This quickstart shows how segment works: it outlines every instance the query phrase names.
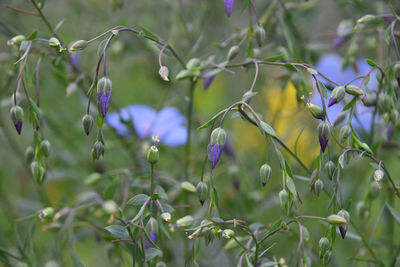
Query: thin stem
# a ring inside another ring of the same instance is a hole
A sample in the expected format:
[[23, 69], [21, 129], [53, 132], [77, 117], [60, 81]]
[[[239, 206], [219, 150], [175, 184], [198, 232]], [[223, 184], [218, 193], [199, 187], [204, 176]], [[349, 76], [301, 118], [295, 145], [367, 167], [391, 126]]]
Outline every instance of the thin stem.
[[151, 164], [151, 172], [150, 179], [151, 177], [150, 192], [150, 197], [154, 192], [154, 184], [155, 186], [154, 179], [154, 165], [156, 164]]
[[259, 69], [258, 64], [256, 60], [253, 60], [253, 62], [255, 66], [255, 75], [250, 89], [248, 90], [251, 92], [253, 91], [256, 81], [257, 81]]
[[41, 55], [38, 60], [36, 66], [35, 78], [36, 96], [36, 102], [38, 107], [40, 107], [40, 95], [39, 80], [40, 76], [39, 74], [40, 70], [40, 66], [43, 55]]
[[160, 68], [161, 67], [163, 66], [162, 63], [162, 58], [163, 52], [168, 45], [169, 44], [164, 44], [161, 49], [159, 55], [158, 60]]
[[31, 4], [32, 3], [39, 14], [41, 18], [46, 25], [50, 31], [54, 36], [55, 37], [62, 43], [60, 38], [59, 38], [51, 25], [47, 19], [42, 12], [42, 11], [39, 7], [35, 1], [36, 0], [31, 0]]
[[6, 9], [7, 8], [9, 9], [17, 12], [20, 13], [33, 16], [41, 16], [37, 13], [36, 13], [28, 11], [14, 7], [10, 6], [11, 5], [6, 5]]
[[192, 123], [193, 109], [193, 105], [194, 91], [196, 83], [192, 81], [190, 85], [189, 94], [189, 100], [187, 114], [188, 125], [187, 126], [187, 136], [188, 134], [187, 142], [185, 148], [185, 162], [184, 171], [185, 179], [188, 179], [189, 175], [190, 156], [191, 152], [191, 137]]

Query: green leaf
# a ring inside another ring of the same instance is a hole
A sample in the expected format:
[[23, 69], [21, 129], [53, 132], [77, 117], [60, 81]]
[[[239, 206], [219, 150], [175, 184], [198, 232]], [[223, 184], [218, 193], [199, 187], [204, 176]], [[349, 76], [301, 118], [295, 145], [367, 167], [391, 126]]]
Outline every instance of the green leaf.
[[145, 35], [146, 35], [156, 40], [159, 40], [159, 38], [148, 30], [146, 28], [142, 27], [141, 28], [141, 29]]
[[355, 105], [356, 101], [356, 98], [358, 97], [354, 97], [350, 102], [346, 104], [342, 111], [343, 111], [347, 110], [351, 108]]
[[298, 71], [296, 67], [293, 65], [289, 63], [285, 63], [285, 65], [284, 66], [291, 71], [293, 71], [297, 72]]
[[146, 259], [145, 261], [147, 262], [158, 256], [160, 256], [161, 257], [163, 253], [162, 252], [161, 250], [154, 248], [150, 248], [146, 250]]
[[100, 113], [97, 115], [96, 122], [97, 126], [100, 130], [101, 129], [103, 124], [104, 120], [101, 114]]
[[57, 32], [58, 30], [58, 28], [59, 30], [65, 21], [65, 19], [62, 19], [62, 20], [58, 22], [54, 29], [54, 32]]
[[194, 192], [196, 192], [196, 187], [191, 183], [187, 181], [185, 181], [181, 183], [181, 188], [193, 193]]
[[325, 99], [328, 99], [328, 95], [327, 91], [328, 91], [326, 87], [322, 82], [318, 81], [321, 89], [322, 90], [322, 94]]
[[248, 92], [250, 93], [245, 93], [242, 98], [242, 101], [245, 102], [253, 97], [259, 93], [257, 92]]
[[38, 33], [38, 31], [36, 30], [30, 34], [26, 39], [27, 40], [32, 40], [36, 38]]
[[103, 54], [105, 45], [107, 41], [107, 39], [105, 39], [101, 41], [98, 46], [97, 52], [97, 56], [99, 57]]
[[338, 160], [339, 163], [342, 169], [344, 168], [345, 164], [345, 153], [341, 154]]
[[276, 132], [275, 131], [270, 125], [263, 121], [261, 121], [261, 123], [260, 123], [262, 128], [265, 132], [266, 133], [271, 136], [276, 136]]
[[370, 59], [366, 59], [366, 63], [372, 67], [376, 67], [377, 65], [374, 61]]
[[287, 176], [285, 180], [286, 180], [286, 186], [292, 195], [295, 196], [297, 195], [296, 191], [296, 187], [294, 182], [293, 179], [288, 176]]
[[275, 246], [276, 242], [274, 243], [259, 254], [259, 258], [260, 258], [273, 247]]
[[242, 13], [246, 10], [248, 6], [250, 1], [248, 0], [244, 0], [243, 6], [241, 12]]
[[282, 54], [274, 56], [273, 56], [263, 60], [265, 61], [263, 62], [275, 62], [283, 58], [285, 56]]
[[387, 203], [386, 202], [386, 206], [393, 217], [400, 226], [400, 217], [398, 213]]
[[280, 218], [271, 226], [273, 227], [269, 228], [267, 233], [265, 234], [268, 234], [274, 231], [281, 226], [282, 222], [282, 220], [284, 219]]
[[145, 202], [149, 197], [148, 195], [144, 194], [139, 194], [135, 196], [128, 200], [127, 205], [138, 206], [140, 206], [144, 204]]
[[217, 207], [219, 206], [219, 201], [217, 192], [215, 188], [213, 188], [213, 194], [216, 208]]
[[19, 222], [20, 222], [32, 220], [36, 218], [37, 218], [37, 217], [39, 213], [40, 212], [36, 212], [32, 214], [24, 217], [19, 218], [14, 221]]
[[124, 226], [118, 225], [112, 225], [105, 227], [105, 231], [106, 230], [112, 234], [115, 238], [122, 239], [129, 239], [129, 235], [127, 230]]
[[214, 119], [213, 118], [211, 119], [199, 127], [198, 126], [197, 130], [201, 130], [202, 129], [207, 128], [213, 123]]

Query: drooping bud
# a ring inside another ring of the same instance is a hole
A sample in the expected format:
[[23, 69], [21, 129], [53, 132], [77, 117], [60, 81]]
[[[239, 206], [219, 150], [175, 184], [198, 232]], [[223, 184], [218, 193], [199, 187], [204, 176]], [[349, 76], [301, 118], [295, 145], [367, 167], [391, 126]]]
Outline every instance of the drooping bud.
[[359, 201], [356, 205], [356, 212], [357, 216], [361, 219], [367, 219], [369, 216], [369, 212], [366, 206], [365, 205], [364, 201]]
[[102, 156], [104, 156], [104, 147], [102, 142], [101, 141], [97, 141], [94, 145], [92, 149], [92, 156], [93, 160], [97, 160]]
[[28, 146], [25, 152], [25, 159], [27, 164], [31, 163], [35, 156], [34, 148], [32, 146]]
[[357, 86], [350, 84], [346, 86], [345, 85], [345, 90], [348, 94], [356, 96], [359, 96], [364, 95], [364, 91], [360, 88]]
[[346, 224], [347, 222], [345, 218], [341, 216], [334, 214], [330, 215], [327, 218], [328, 223], [329, 223], [333, 225], [339, 225]]
[[325, 237], [322, 237], [319, 241], [319, 251], [321, 256], [325, 255], [325, 253], [329, 250], [330, 244], [329, 240]]
[[175, 78], [176, 80], [180, 80], [188, 78], [193, 76], [192, 72], [186, 69], [182, 70], [177, 74]]
[[265, 186], [267, 183], [270, 177], [272, 170], [270, 166], [266, 163], [260, 167], [260, 179], [263, 186]]
[[307, 103], [307, 105], [313, 117], [317, 119], [323, 120], [325, 116], [324, 111], [318, 106], [312, 103]]
[[230, 17], [232, 13], [234, 6], [235, 0], [224, 0], [224, 5], [227, 16]]
[[376, 199], [374, 198], [378, 197], [379, 193], [380, 193], [381, 187], [378, 182], [372, 181], [369, 186], [368, 193], [371, 198], [372, 199]]
[[239, 46], [235, 45], [233, 46], [232, 46], [228, 52], [227, 56], [227, 60], [230, 61], [236, 57], [238, 55], [239, 51]]
[[234, 236], [235, 236], [235, 234], [233, 230], [229, 229], [226, 229], [221, 232], [223, 238], [229, 239]]
[[328, 107], [329, 107], [339, 102], [344, 98], [345, 94], [345, 89], [343, 86], [339, 86], [335, 88], [333, 90], [329, 100]]
[[322, 181], [323, 180], [317, 179], [314, 184], [314, 191], [317, 196], [319, 196], [323, 189], [324, 185]]
[[322, 152], [324, 152], [328, 143], [330, 134], [331, 128], [329, 123], [322, 121], [318, 126], [318, 133], [319, 141]]
[[331, 161], [327, 161], [325, 164], [325, 168], [327, 172], [328, 176], [329, 179], [332, 180], [334, 173], [336, 169], [336, 168], [335, 164]]
[[158, 146], [153, 145], [148, 149], [147, 156], [147, 161], [151, 164], [156, 164], [158, 162], [159, 158], [159, 151], [157, 147]]
[[177, 220], [176, 223], [178, 227], [185, 227], [190, 226], [193, 222], [193, 217], [189, 215], [185, 216]]
[[53, 37], [51, 37], [48, 41], [49, 46], [52, 47], [57, 47], [57, 49], [60, 45], [60, 42], [57, 38]]
[[159, 74], [164, 81], [169, 81], [169, 80], [168, 76], [169, 72], [168, 68], [165, 66], [161, 66], [159, 70]]
[[10, 111], [10, 115], [14, 125], [19, 135], [20, 133], [21, 135], [22, 126], [23, 122], [24, 112], [22, 108], [20, 106], [16, 105], [17, 106], [13, 106]]
[[212, 169], [214, 169], [214, 168], [219, 160], [225, 144], [226, 140], [226, 134], [225, 130], [220, 127], [219, 127], [215, 129], [214, 129], [211, 135], [211, 140], [209, 147], [209, 155]]
[[41, 167], [37, 161], [33, 161], [31, 164], [31, 171], [32, 175], [36, 181], [37, 183], [41, 184], [43, 180], [45, 172], [45, 170], [42, 166]]
[[380, 182], [383, 178], [384, 176], [384, 172], [380, 169], [376, 170], [375, 170], [374, 174], [374, 178], [376, 182]]
[[169, 212], [165, 212], [160, 215], [163, 220], [167, 222], [170, 222], [171, 218], [171, 214]]
[[54, 214], [54, 209], [52, 207], [49, 207], [45, 208], [39, 212], [38, 216], [42, 221], [47, 218], [52, 218]]
[[390, 119], [394, 126], [397, 126], [399, 121], [399, 114], [398, 110], [394, 109], [393, 109], [390, 115]]
[[83, 118], [82, 119], [82, 124], [84, 131], [87, 134], [85, 135], [89, 135], [90, 132], [92, 128], [94, 121], [93, 117], [89, 114], [85, 114]]
[[284, 189], [282, 189], [279, 193], [279, 198], [280, 204], [282, 208], [285, 208], [286, 204], [288, 201], [288, 194], [286, 190]]
[[368, 93], [364, 95], [361, 99], [361, 100], [365, 106], [370, 107], [375, 106], [377, 102], [377, 100], [375, 96], [371, 94], [369, 94]]
[[17, 35], [15, 36], [9, 40], [8, 39], [7, 44], [8, 46], [13, 45], [17, 45], [22, 44], [20, 43], [26, 39], [27, 38], [23, 35]]
[[342, 127], [339, 134], [340, 141], [343, 143], [350, 135], [351, 133], [351, 127], [348, 125], [346, 125]]
[[344, 239], [346, 235], [347, 231], [347, 227], [350, 222], [350, 215], [347, 211], [342, 209], [338, 213], [338, 215], [343, 217], [344, 218], [345, 218], [347, 223], [343, 225], [339, 226], [339, 228], [342, 238]]
[[257, 24], [255, 31], [255, 38], [259, 47], [262, 47], [265, 41], [266, 34], [264, 28], [262, 26], [258, 25]]
[[40, 144], [40, 149], [45, 157], [48, 157], [50, 153], [51, 147], [51, 145], [49, 141], [47, 140], [42, 140]]
[[204, 71], [204, 75], [205, 77], [203, 79], [203, 89], [206, 90], [207, 90], [213, 81], [215, 77], [215, 75], [208, 76], [207, 73], [208, 73], [211, 71], [207, 69], [205, 70]]
[[111, 80], [106, 77], [103, 77], [98, 81], [97, 86], [97, 91], [99, 107], [103, 118], [105, 117], [109, 106], [111, 94], [112, 92], [112, 84]]
[[378, 97], [378, 107], [380, 111], [385, 112], [390, 112], [392, 105], [392, 99], [385, 93], [380, 93]]
[[102, 209], [108, 214], [113, 215], [117, 213], [118, 211], [118, 205], [112, 200], [105, 200], [102, 205]]
[[[151, 217], [146, 225], [145, 229], [149, 234], [149, 238], [151, 241], [151, 242], [155, 244], [157, 242], [158, 230], [158, 224], [157, 220], [153, 217]], [[147, 249], [150, 248], [154, 247], [147, 239], [146, 237], [145, 240], [145, 245]]]
[[88, 44], [89, 43], [85, 40], [80, 40], [76, 41], [70, 46], [69, 51], [72, 52], [82, 50], [86, 48]]
[[196, 187], [196, 192], [199, 198], [199, 200], [202, 206], [203, 206], [204, 203], [208, 196], [208, 189], [207, 184], [203, 182], [199, 182], [197, 186]]

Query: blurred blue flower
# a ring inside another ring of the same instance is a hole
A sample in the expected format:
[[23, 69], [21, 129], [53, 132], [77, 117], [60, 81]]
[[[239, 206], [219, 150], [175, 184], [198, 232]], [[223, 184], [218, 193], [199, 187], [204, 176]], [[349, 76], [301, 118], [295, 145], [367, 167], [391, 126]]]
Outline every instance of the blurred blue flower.
[[[157, 240], [157, 234], [153, 231], [155, 230], [151, 230], [150, 234], [149, 235], [150, 240], [155, 244]], [[152, 248], [154, 247], [146, 238], [145, 240], [145, 245], [146, 249]]]
[[[335, 82], [341, 85], [344, 85], [359, 75], [366, 75], [371, 68], [366, 62], [365, 59], [358, 59], [355, 63], [353, 67], [347, 67], [343, 69], [343, 58], [336, 54], [330, 53], [322, 56], [319, 61], [315, 64], [315, 68], [322, 73]], [[356, 115], [352, 119], [352, 125], [359, 130], [369, 131], [371, 127], [372, 114], [374, 109], [370, 107], [366, 107], [357, 101], [355, 108]], [[338, 104], [328, 107], [327, 111], [329, 119], [333, 122], [342, 111], [343, 109], [343, 101]], [[375, 74], [375, 70], [370, 73], [370, 79], [367, 85], [367, 89], [377, 89], [378, 83]], [[320, 96], [316, 92], [313, 96], [311, 101], [318, 106], [322, 107]], [[335, 87], [335, 85], [318, 75], [319, 80], [327, 86]], [[358, 86], [360, 85], [361, 79], [359, 79], [350, 83]], [[328, 100], [330, 97], [331, 91], [328, 91]], [[360, 86], [365, 90], [364, 85]]]
[[126, 136], [132, 135], [127, 124], [127, 123], [131, 122], [139, 138], [144, 139], [153, 136], [158, 136], [163, 144], [170, 146], [179, 146], [186, 143], [187, 139], [186, 119], [175, 107], [165, 107], [158, 112], [146, 105], [130, 105], [120, 110], [120, 113], [111, 113], [106, 116], [106, 120], [109, 125], [116, 130], [119, 135]]

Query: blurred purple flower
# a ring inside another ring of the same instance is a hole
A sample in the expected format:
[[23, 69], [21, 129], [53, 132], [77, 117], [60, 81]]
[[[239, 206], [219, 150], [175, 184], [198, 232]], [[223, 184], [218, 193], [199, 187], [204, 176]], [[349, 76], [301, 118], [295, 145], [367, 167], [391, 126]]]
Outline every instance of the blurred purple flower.
[[224, 147], [224, 145], [221, 146], [220, 147], [218, 142], [216, 142], [212, 145], [210, 145], [210, 155], [211, 167], [213, 170], [219, 160], [220, 157]]
[[224, 0], [225, 11], [226, 11], [228, 17], [230, 17], [233, 10], [235, 1], [233, 0]]
[[344, 239], [346, 235], [347, 231], [347, 227], [341, 226], [339, 228], [342, 238]]
[[[153, 231], [155, 230], [151, 230], [150, 234], [149, 235], [151, 241], [155, 244], [157, 240], [157, 234]], [[155, 247], [151, 244], [150, 243], [146, 238], [145, 240], [145, 245], [146, 249], [147, 249]]]
[[[203, 86], [204, 90], [207, 90], [211, 84], [215, 77], [215, 75], [211, 76], [209, 76], [204, 78], [203, 81], [204, 82]], [[205, 76], [209, 71], [207, 68], [204, 72]]]
[[104, 119], [104, 116], [105, 118], [109, 106], [111, 95], [111, 91], [108, 93], [107, 94], [104, 90], [103, 92], [98, 92], [98, 100], [101, 113]]
[[107, 123], [116, 130], [119, 135], [126, 136], [132, 135], [126, 123], [127, 122], [132, 122], [138, 136], [142, 139], [153, 136], [158, 136], [163, 144], [170, 146], [179, 146], [186, 143], [187, 139], [186, 119], [175, 107], [165, 107], [158, 112], [146, 105], [130, 105], [120, 110], [120, 113], [111, 113], [106, 116]]
[[[332, 80], [341, 85], [345, 85], [345, 84], [359, 75], [365, 75], [372, 68], [366, 63], [364, 59], [358, 59], [355, 65], [357, 72], [351, 67], [342, 68], [343, 60], [338, 54], [329, 53], [322, 56], [319, 61], [315, 64], [315, 68]], [[358, 102], [355, 107], [356, 116], [352, 118], [352, 123], [355, 128], [367, 131], [369, 131], [371, 127], [373, 108], [365, 106]], [[328, 116], [332, 122], [333, 122], [342, 111], [343, 107], [343, 103], [341, 102], [338, 104], [330, 106], [327, 110]], [[376, 89], [378, 85], [375, 74], [375, 70], [371, 72], [369, 82], [367, 86], [368, 89]], [[321, 100], [318, 93], [314, 93], [312, 100], [313, 103], [321, 107], [322, 105]], [[318, 75], [319, 80], [325, 84], [325, 85], [335, 87], [335, 85]], [[359, 86], [361, 80], [359, 79], [352, 82], [352, 84]], [[328, 91], [328, 100], [330, 96], [331, 91]]]

